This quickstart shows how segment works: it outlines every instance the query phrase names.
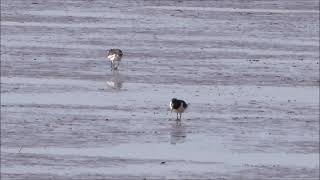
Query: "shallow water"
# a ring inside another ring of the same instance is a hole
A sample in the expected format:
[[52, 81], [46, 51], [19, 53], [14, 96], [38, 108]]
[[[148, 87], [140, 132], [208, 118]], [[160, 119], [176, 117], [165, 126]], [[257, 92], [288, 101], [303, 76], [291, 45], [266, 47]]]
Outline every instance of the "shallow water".
[[[56, 1], [34, 3], [18, 0], [1, 3], [1, 178], [8, 179], [226, 179], [258, 179], [275, 178], [314, 179], [319, 176], [319, 44], [318, 4], [314, 1], [285, 0], [272, 2], [220, 1], [161, 1], [157, 2], [135, 1], [102, 1], [96, 0], [92, 2]], [[119, 73], [112, 73], [105, 57], [106, 49], [121, 48], [124, 54]], [[174, 96], [190, 103], [180, 122], [175, 122], [175, 113], [170, 113], [169, 102]]]

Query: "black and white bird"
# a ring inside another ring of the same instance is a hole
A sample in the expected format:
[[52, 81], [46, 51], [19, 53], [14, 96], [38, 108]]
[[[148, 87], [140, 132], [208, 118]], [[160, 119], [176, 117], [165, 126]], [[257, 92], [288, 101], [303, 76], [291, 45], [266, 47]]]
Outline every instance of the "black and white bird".
[[116, 70], [118, 69], [121, 59], [123, 55], [123, 52], [119, 49], [112, 49], [108, 50], [107, 58], [110, 60], [111, 64], [111, 71]]
[[[188, 108], [188, 104], [185, 101], [174, 98], [173, 97], [170, 103], [170, 106], [171, 112], [173, 111], [177, 113], [177, 120], [181, 120], [181, 116], [184, 111]], [[180, 116], [178, 119], [178, 115]]]

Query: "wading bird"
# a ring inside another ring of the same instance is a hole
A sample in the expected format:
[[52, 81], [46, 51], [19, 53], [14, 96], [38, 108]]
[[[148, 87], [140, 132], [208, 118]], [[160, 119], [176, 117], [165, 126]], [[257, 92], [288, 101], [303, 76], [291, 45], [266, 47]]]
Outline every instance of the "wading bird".
[[[177, 120], [181, 120], [181, 116], [183, 112], [187, 109], [188, 105], [185, 101], [174, 98], [173, 97], [170, 103], [170, 106], [171, 112], [173, 111], [177, 113]], [[178, 115], [180, 115], [180, 118], [178, 118]]]
[[111, 64], [111, 71], [118, 70], [119, 65], [122, 57], [123, 55], [122, 51], [119, 49], [112, 49], [108, 50], [107, 58], [110, 60]]

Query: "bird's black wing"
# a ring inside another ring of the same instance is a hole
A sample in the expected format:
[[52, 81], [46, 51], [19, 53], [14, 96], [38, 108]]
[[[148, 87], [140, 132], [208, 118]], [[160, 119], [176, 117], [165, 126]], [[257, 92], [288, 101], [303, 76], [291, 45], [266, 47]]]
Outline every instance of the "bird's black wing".
[[188, 106], [185, 101], [182, 101], [183, 108], [186, 109]]
[[123, 53], [120, 49], [119, 51], [119, 56], [122, 57], [123, 55]]

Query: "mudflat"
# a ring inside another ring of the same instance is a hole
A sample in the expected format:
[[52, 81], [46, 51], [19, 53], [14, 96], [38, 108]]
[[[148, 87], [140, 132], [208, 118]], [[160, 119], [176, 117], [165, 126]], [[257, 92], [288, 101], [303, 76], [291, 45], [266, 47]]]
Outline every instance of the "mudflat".
[[[319, 179], [319, 5], [317, 0], [245, 1], [241, 0], [223, 1], [167, 1], [92, 0], [82, 1], [1, 0], [1, 179], [214, 179]], [[183, 114], [181, 123], [176, 122], [174, 113], [170, 114], [169, 103], [174, 96], [190, 103], [188, 110]], [[118, 72], [111, 72], [109, 62], [106, 57], [107, 49], [120, 48], [124, 54]]]

